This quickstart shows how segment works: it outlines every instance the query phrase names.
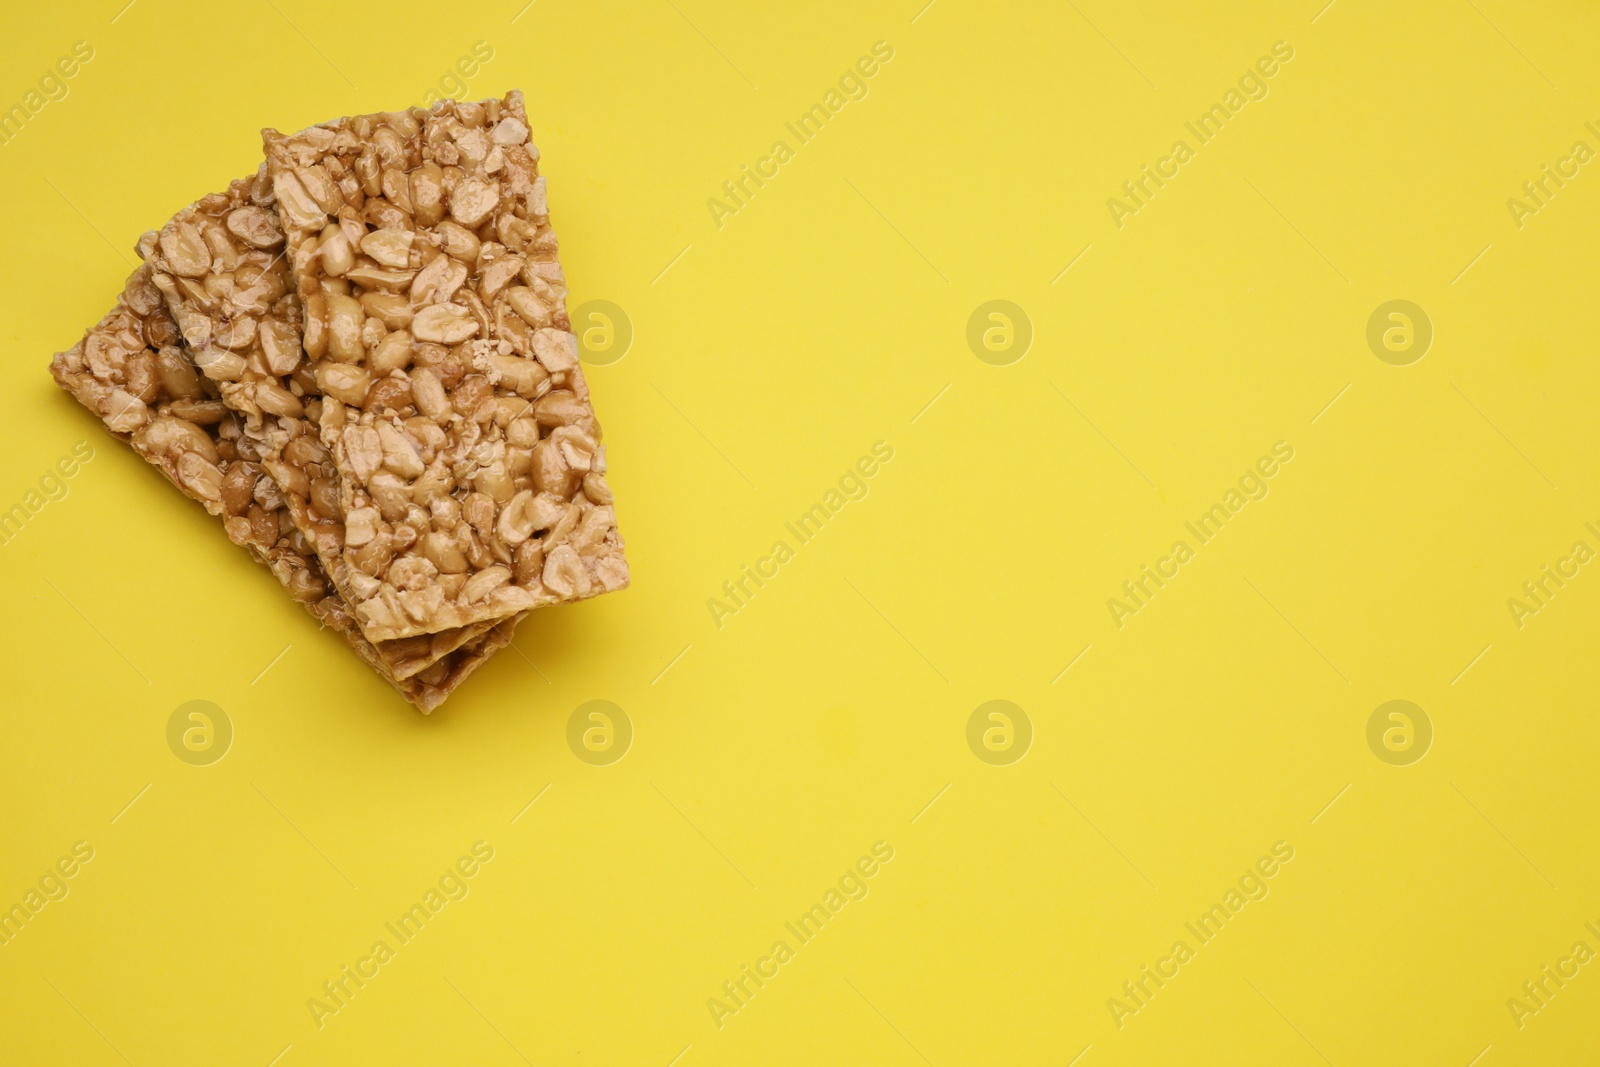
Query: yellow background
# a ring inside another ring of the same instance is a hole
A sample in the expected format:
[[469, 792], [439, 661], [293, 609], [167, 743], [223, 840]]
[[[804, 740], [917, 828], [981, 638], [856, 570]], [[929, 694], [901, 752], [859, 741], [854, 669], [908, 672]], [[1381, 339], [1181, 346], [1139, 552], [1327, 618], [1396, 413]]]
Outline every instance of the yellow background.
[[[8, 11], [0, 103], [16, 102], [79, 39], [96, 54], [0, 154], [4, 375], [2, 507], [17, 503], [78, 440], [97, 454], [0, 552], [6, 658], [0, 904], [9, 908], [78, 840], [96, 855], [0, 954], [0, 1062], [8, 1064], [1057, 1064], [1574, 1064], [1595, 1062], [1600, 966], [1592, 962], [1520, 1030], [1505, 1003], [1600, 923], [1595, 714], [1600, 577], [1592, 563], [1519, 629], [1505, 603], [1600, 520], [1595, 411], [1598, 163], [1518, 228], [1505, 202], [1600, 122], [1594, 5], [1504, 1], [1180, 4], [868, 2], [743, 6], [710, 0], [354, 5], [275, 0], [228, 5], [106, 0]], [[494, 49], [465, 95], [525, 90], [575, 305], [606, 299], [627, 310], [636, 338], [620, 362], [589, 368], [634, 580], [627, 592], [539, 614], [436, 715], [417, 716], [202, 514], [53, 386], [44, 365], [112, 304], [141, 231], [258, 164], [258, 132], [420, 101], [479, 40]], [[1280, 439], [1295, 458], [1121, 630], [1105, 604]], [[1295, 58], [1121, 230], [1105, 205], [1281, 39]], [[480, 839], [494, 860], [320, 1030], [306, 1005]], [[720, 1030], [706, 1005], [879, 840], [895, 859]], [[895, 458], [736, 615], [714, 625], [707, 603], [880, 440]], [[894, 58], [720, 230], [706, 205], [880, 40]], [[1280, 840], [1295, 858], [1120, 1029], [1107, 1005]], [[1366, 346], [1368, 315], [1394, 298], [1425, 308], [1436, 337], [1420, 363], [1388, 366]], [[1391, 698], [1421, 705], [1436, 734], [1421, 762], [1391, 767], [1366, 745], [1367, 718]], [[223, 707], [236, 734], [221, 762], [190, 767], [165, 742], [171, 712], [195, 698]], [[594, 698], [623, 707], [636, 735], [621, 762], [591, 767], [567, 746], [568, 716]], [[1021, 361], [994, 367], [968, 349], [967, 318], [992, 298], [1025, 308], [1035, 339]], [[1023, 707], [1035, 734], [1023, 760], [993, 767], [967, 747], [968, 716], [992, 698]]]

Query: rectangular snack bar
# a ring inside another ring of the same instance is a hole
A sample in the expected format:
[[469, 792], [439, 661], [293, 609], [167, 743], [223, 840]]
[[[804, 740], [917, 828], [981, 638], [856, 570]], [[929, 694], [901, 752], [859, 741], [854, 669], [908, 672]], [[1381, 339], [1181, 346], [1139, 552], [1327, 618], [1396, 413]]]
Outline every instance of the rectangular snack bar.
[[[239, 381], [265, 413], [286, 405], [283, 394], [320, 395], [313, 414], [335, 473], [336, 502], [313, 480], [308, 495], [317, 518], [342, 523], [342, 546], [323, 562], [369, 640], [391, 640], [505, 618], [532, 608], [623, 588], [629, 580], [596, 422], [565, 309], [565, 284], [520, 92], [495, 100], [346, 118], [286, 136], [264, 131], [268, 168], [303, 314], [304, 367], [272, 356], [279, 333], [263, 333], [265, 376], [247, 362]], [[318, 537], [319, 552], [334, 544], [334, 537]]]
[[[327, 568], [342, 566], [337, 547], [342, 539], [336, 476], [314, 420], [321, 404], [301, 352], [299, 299], [291, 292], [283, 238], [264, 168], [254, 177], [234, 181], [226, 192], [207, 196], [179, 212], [161, 230], [142, 236], [137, 250], [151, 268], [147, 279], [160, 293], [209, 392], [237, 416], [239, 434], [235, 444], [249, 465], [230, 469], [234, 502], [248, 500], [247, 488], [265, 471], [276, 486], [276, 499]], [[490, 621], [397, 640], [375, 642], [379, 654], [397, 677], [406, 677], [485, 633]]]
[[337, 631], [363, 660], [424, 713], [438, 706], [477, 666], [510, 641], [512, 623], [506, 623], [436, 657], [412, 644], [375, 647], [362, 636], [341, 599], [329, 589], [319, 564], [293, 526], [271, 480], [240, 455], [241, 434], [238, 421], [225, 407], [212, 384], [196, 373], [178, 344], [178, 331], [152, 281], [148, 263], [131, 274], [116, 307], [70, 349], [55, 356], [50, 369], [58, 384], [103, 421], [106, 427], [164, 473], [185, 494], [222, 520], [230, 539], [250, 550], [319, 621]]

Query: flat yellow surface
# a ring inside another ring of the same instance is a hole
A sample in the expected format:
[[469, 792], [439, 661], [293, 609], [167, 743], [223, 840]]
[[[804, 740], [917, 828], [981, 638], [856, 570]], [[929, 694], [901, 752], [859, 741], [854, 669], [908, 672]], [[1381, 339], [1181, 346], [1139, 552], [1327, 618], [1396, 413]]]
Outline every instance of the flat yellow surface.
[[[1600, 1056], [1599, 726], [1600, 440], [1596, 427], [1600, 162], [1599, 12], [1579, 0], [1180, 4], [921, 2], [734, 5], [710, 0], [382, 5], [97, 0], [8, 11], [0, 106], [23, 105], [0, 150], [5, 415], [0, 507], [18, 506], [0, 549], [6, 676], [0, 906], [13, 910], [0, 953], [0, 1064], [1080, 1064], [1586, 1064]], [[258, 129], [517, 87], [526, 92], [574, 300], [585, 341], [634, 580], [627, 592], [540, 613], [436, 715], [417, 716], [208, 519], [52, 385], [44, 364], [112, 304], [139, 233], [259, 163]]]

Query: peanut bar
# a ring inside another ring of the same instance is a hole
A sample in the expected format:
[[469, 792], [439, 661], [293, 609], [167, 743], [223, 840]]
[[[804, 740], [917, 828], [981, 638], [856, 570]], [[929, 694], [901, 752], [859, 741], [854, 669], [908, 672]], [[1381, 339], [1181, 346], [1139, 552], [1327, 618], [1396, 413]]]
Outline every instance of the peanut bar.
[[[266, 352], [237, 379], [266, 413], [288, 393], [320, 394], [320, 403], [304, 405], [336, 470], [337, 502], [313, 482], [307, 499], [317, 521], [342, 525], [342, 546], [326, 567], [369, 640], [389, 640], [465, 626], [625, 587], [629, 578], [606, 474], [605, 456], [565, 306], [566, 287], [520, 92], [501, 99], [340, 119], [290, 136], [264, 130], [268, 170], [303, 316], [304, 366]], [[322, 551], [334, 537], [314, 541]]]
[[511, 639], [509, 622], [423, 664], [415, 645], [397, 644], [380, 650], [363, 637], [340, 598], [329, 590], [318, 562], [293, 527], [270, 479], [241, 454], [239, 421], [229, 413], [208, 380], [197, 374], [178, 343], [178, 331], [151, 279], [152, 267], [143, 264], [130, 277], [116, 306], [72, 348], [55, 356], [50, 369], [59, 384], [189, 496], [222, 520], [231, 540], [246, 547], [319, 621], [339, 632], [365, 662], [425, 713], [438, 706], [470, 672]]
[[[254, 177], [234, 181], [226, 192], [207, 196], [179, 212], [159, 231], [142, 235], [137, 251], [152, 267], [147, 279], [159, 290], [208, 391], [239, 417], [236, 444], [247, 464], [230, 469], [223, 490], [228, 514], [246, 503], [263, 470], [277, 486], [273, 504], [280, 505], [325, 565], [343, 566], [337, 551], [343, 527], [333, 521], [320, 521], [312, 502], [336, 508], [339, 497], [329, 455], [319, 442], [315, 418], [320, 402], [300, 351], [300, 301], [289, 290], [289, 274], [283, 258], [284, 241], [263, 167]], [[488, 631], [489, 622], [374, 644], [395, 676], [405, 678]], [[248, 386], [240, 382], [249, 373], [260, 379]]]

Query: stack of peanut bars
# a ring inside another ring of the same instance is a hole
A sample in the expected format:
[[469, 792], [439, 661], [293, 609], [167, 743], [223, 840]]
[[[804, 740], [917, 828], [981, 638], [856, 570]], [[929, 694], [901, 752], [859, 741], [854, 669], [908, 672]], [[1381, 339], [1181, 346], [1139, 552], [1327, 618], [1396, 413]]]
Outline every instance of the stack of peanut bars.
[[504, 98], [340, 119], [290, 135], [264, 131], [266, 161], [256, 173], [194, 203], [136, 244], [141, 261], [111, 312], [50, 365], [56, 381], [208, 512], [324, 624], [336, 630], [366, 663], [425, 713], [440, 705], [474, 668], [510, 641], [517, 622], [532, 609], [622, 589], [629, 581], [600, 436], [565, 306], [566, 287], [521, 92]]

